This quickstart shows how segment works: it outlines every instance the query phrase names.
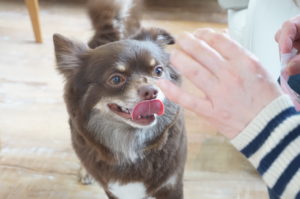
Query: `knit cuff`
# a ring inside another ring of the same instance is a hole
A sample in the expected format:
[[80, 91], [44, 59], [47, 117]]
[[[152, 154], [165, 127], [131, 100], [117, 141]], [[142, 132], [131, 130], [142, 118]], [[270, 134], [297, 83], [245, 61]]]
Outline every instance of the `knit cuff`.
[[240, 151], [250, 143], [262, 130], [273, 118], [281, 112], [289, 107], [293, 106], [293, 104], [288, 95], [282, 95], [274, 100], [264, 108], [258, 114], [247, 126], [240, 134], [231, 140], [231, 143]]

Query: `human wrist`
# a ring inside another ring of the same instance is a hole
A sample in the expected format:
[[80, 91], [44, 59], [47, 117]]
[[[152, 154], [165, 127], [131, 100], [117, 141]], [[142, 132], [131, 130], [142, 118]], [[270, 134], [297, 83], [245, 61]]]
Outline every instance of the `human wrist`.
[[273, 118], [281, 112], [289, 107], [293, 106], [292, 102], [288, 96], [286, 95], [282, 95], [275, 99], [258, 113], [254, 119], [235, 137], [231, 139], [231, 143], [240, 151], [252, 141], [266, 126]]

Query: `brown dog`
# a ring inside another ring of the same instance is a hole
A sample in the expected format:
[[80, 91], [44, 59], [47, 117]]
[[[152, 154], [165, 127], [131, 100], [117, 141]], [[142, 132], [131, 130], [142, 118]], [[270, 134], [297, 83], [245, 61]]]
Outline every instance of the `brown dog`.
[[135, 7], [130, 5], [122, 5], [116, 0], [103, 0], [90, 2], [90, 13], [93, 24], [96, 31], [95, 35], [89, 43], [89, 47], [84, 44], [72, 41], [60, 35], [54, 35], [54, 42], [58, 71], [63, 74], [66, 80], [64, 96], [68, 111], [73, 146], [84, 167], [102, 186], [110, 199], [179, 199], [183, 198], [183, 186], [182, 182], [186, 153], [186, 140], [183, 115], [180, 107], [165, 98], [162, 92], [155, 84], [155, 80], [162, 78], [170, 80], [176, 84], [180, 84], [180, 77], [170, 66], [167, 53], [163, 49], [165, 45], [174, 43], [173, 37], [164, 30], [156, 28], [140, 29], [137, 14], [133, 16], [127, 13], [135, 13]]

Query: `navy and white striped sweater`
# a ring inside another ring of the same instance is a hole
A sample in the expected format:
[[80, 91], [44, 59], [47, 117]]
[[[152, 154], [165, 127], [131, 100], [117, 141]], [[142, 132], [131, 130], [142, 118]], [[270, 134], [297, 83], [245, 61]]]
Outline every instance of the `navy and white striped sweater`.
[[283, 199], [300, 199], [300, 113], [296, 112], [291, 101], [288, 96], [284, 95], [276, 99], [262, 110], [238, 136], [231, 140], [232, 144], [245, 155], [261, 175], [268, 186], [274, 194]]

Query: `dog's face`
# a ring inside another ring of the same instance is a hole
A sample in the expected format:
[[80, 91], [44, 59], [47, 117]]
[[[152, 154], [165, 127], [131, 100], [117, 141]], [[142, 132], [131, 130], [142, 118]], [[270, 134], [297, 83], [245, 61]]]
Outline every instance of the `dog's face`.
[[98, 111], [101, 115], [113, 120], [124, 123], [137, 128], [141, 128], [154, 125], [158, 116], [163, 115], [165, 98], [163, 93], [155, 84], [155, 80], [162, 78], [177, 82], [178, 76], [168, 63], [168, 56], [163, 49], [164, 45], [174, 43], [173, 38], [167, 33], [160, 29], [152, 29], [148, 30], [144, 30], [130, 39], [121, 41], [112, 42], [94, 49], [89, 49], [84, 45], [73, 42], [61, 36], [55, 35], [54, 40], [58, 69], [66, 77], [67, 83], [71, 88], [68, 92], [73, 92], [73, 100], [77, 100], [77, 104], [85, 114], [89, 115], [92, 112]]

